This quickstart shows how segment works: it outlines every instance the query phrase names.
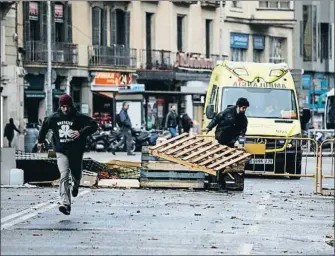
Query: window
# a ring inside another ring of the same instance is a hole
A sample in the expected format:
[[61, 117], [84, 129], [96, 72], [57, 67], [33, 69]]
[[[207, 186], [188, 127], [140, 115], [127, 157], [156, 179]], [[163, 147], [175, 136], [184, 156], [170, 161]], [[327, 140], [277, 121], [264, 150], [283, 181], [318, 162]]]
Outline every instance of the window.
[[57, 2], [53, 5], [54, 11], [54, 24], [55, 28], [54, 35], [55, 42], [64, 42], [65, 30], [65, 28], [63, 16], [64, 10], [64, 6], [62, 3], [58, 2]]
[[265, 46], [265, 36], [263, 35], [253, 35], [253, 62], [259, 63], [263, 62], [263, 58]]
[[213, 86], [209, 102], [209, 104], [214, 104], [216, 100], [217, 85], [213, 85]]
[[107, 45], [107, 25], [106, 23], [107, 19], [106, 11], [99, 7], [93, 7], [92, 10], [92, 44], [95, 45]]
[[317, 59], [317, 25], [316, 21], [317, 15], [317, 11], [316, 6], [308, 5], [304, 5], [303, 8], [303, 25], [302, 23], [303, 31], [302, 35], [303, 45], [303, 61], [312, 61], [312, 60], [316, 61]]
[[315, 61], [317, 61], [317, 19], [316, 6], [313, 6], [312, 9], [313, 17], [312, 21], [313, 35], [313, 51], [312, 53], [314, 62]]
[[310, 5], [304, 5], [303, 8], [303, 32], [302, 36], [303, 44], [303, 60], [306, 61], [312, 61], [312, 6]]
[[284, 51], [284, 49], [285, 39], [283, 38], [270, 37], [270, 60], [269, 58], [270, 63], [276, 63], [285, 62]]
[[284, 9], [290, 9], [290, 1], [283, 1], [279, 2], [279, 8]]
[[210, 20], [206, 19], [206, 29], [205, 33], [206, 39], [205, 37], [206, 43], [206, 58], [209, 58], [212, 50], [212, 22], [213, 24], [212, 20]]
[[259, 8], [263, 8], [280, 9], [290, 9], [290, 1], [259, 1]]
[[259, 8], [268, 8], [268, 1], [259, 1]]
[[184, 17], [182, 16], [177, 16], [177, 48], [178, 52], [183, 52], [183, 42], [184, 23], [183, 25]]
[[235, 48], [231, 48], [231, 60], [234, 61], [246, 61], [246, 49]]
[[261, 63], [262, 61], [262, 55], [263, 51], [261, 50], [254, 49], [253, 52], [253, 62], [257, 63]]
[[280, 90], [271, 88], [228, 88], [226, 87], [222, 89], [222, 98], [221, 111], [223, 111], [227, 106], [231, 105], [235, 105], [237, 99], [241, 97], [247, 98], [250, 103], [250, 107], [248, 109], [246, 113], [247, 117], [256, 118], [264, 118], [287, 119], [298, 119], [297, 107], [293, 90], [281, 89]]
[[330, 96], [327, 98], [326, 109], [326, 123], [327, 129], [335, 129], [335, 98], [334, 96]]
[[126, 44], [125, 35], [125, 13], [123, 10], [117, 9], [116, 12], [117, 31], [117, 38], [116, 43], [119, 45], [124, 45]]
[[232, 1], [232, 7], [237, 8], [241, 8], [241, 1]]
[[129, 46], [129, 32], [130, 20], [130, 16], [129, 12], [126, 12], [120, 9], [111, 9], [110, 12], [110, 31], [111, 29], [110, 38], [110, 44], [113, 45], [120, 45]]
[[152, 49], [152, 38], [153, 40], [152, 33], [152, 25], [153, 13], [146, 13], [146, 48], [149, 52], [150, 49]]
[[331, 27], [329, 23], [320, 23], [320, 56], [321, 62], [324, 60], [328, 60], [330, 56], [329, 55], [331, 49], [330, 48], [329, 42], [330, 42], [329, 37], [330, 27]]

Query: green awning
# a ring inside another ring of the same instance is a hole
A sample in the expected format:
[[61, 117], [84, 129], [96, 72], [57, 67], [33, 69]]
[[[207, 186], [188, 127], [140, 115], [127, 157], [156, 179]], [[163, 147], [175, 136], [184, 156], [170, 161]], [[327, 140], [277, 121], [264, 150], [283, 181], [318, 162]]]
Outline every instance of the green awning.
[[65, 92], [55, 89], [53, 91], [53, 98], [58, 98], [62, 95], [66, 93]]
[[45, 98], [45, 94], [46, 95], [44, 91], [40, 90], [25, 90], [25, 97], [28, 98]]

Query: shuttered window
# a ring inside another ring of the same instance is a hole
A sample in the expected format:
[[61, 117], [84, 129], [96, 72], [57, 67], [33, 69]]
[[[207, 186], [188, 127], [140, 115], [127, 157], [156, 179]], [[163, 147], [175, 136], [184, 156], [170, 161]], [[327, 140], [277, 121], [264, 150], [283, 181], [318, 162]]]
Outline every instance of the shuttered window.
[[97, 45], [106, 46], [107, 44], [107, 11], [99, 7], [93, 7], [92, 10], [92, 45]]

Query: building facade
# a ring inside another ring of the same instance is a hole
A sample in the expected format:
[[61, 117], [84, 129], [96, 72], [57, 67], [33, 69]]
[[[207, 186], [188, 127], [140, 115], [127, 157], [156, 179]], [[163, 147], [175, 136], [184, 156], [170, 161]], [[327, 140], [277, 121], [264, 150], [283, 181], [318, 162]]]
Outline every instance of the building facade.
[[[4, 2], [0, 4], [0, 51], [1, 55], [0, 62], [0, 104], [1, 114], [0, 112], [1, 120], [1, 147], [8, 145], [7, 139], [3, 139], [4, 126], [8, 123], [9, 118], [13, 118], [14, 122], [22, 132], [24, 128], [23, 103], [23, 84], [24, 70], [22, 67], [21, 55], [18, 46], [17, 23], [17, 5], [13, 2]], [[23, 149], [23, 142], [24, 138], [15, 133], [13, 144], [17, 149]]]
[[[95, 1], [87, 2], [77, 1], [69, 2], [52, 2], [52, 77], [54, 105], [57, 109], [57, 98], [66, 91], [73, 96], [77, 109], [101, 121], [111, 121], [115, 112], [119, 110], [123, 100], [130, 101], [135, 126], [139, 127], [145, 121], [147, 128], [162, 128], [167, 113], [171, 104], [177, 104], [180, 113], [185, 112], [200, 123], [203, 115], [203, 104], [211, 72], [219, 59], [220, 41], [220, 1], [124, 1], [102, 2]], [[292, 1], [224, 1], [223, 53], [228, 59], [238, 61], [275, 62], [287, 62], [289, 66], [293, 67], [293, 50], [294, 6]], [[45, 93], [47, 62], [47, 2], [28, 1], [18, 3], [18, 22], [19, 46], [24, 49], [24, 66], [26, 73], [24, 81], [24, 115], [28, 122], [37, 122], [45, 116]]]
[[294, 31], [294, 65], [304, 70], [303, 79], [300, 91], [300, 97], [301, 105], [310, 108], [313, 112], [311, 125], [315, 128], [322, 128], [324, 109], [324, 103], [322, 95], [334, 87], [334, 32], [334, 1], [323, 0], [325, 1], [297, 1], [295, 4], [295, 17], [297, 21]]

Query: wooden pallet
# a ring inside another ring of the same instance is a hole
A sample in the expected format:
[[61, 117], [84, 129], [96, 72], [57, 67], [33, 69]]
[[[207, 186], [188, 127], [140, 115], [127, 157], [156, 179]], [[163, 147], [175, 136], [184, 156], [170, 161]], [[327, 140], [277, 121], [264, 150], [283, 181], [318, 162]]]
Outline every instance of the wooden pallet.
[[217, 175], [217, 172], [224, 173], [234, 172], [234, 170], [241, 171], [241, 166], [244, 166], [246, 161], [250, 158], [251, 154], [247, 153], [243, 150], [223, 146], [205, 137], [190, 135], [188, 133], [184, 133], [161, 143], [155, 146], [149, 147], [149, 153], [160, 158], [197, 170], [213, 175]]

